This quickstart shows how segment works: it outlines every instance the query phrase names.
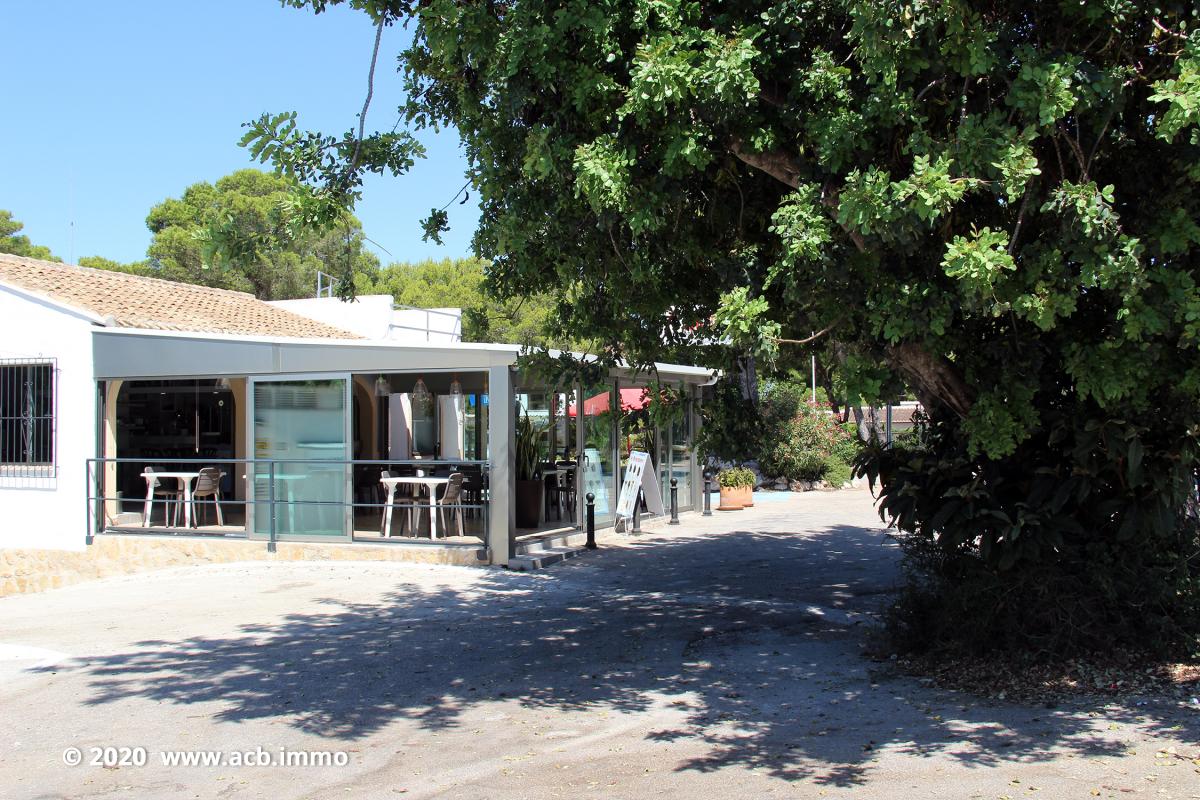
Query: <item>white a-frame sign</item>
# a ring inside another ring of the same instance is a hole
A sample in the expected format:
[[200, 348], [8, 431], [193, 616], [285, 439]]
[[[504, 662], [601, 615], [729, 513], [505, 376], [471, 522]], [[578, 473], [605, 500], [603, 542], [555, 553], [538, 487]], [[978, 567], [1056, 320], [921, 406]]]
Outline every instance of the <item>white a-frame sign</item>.
[[661, 493], [654, 469], [646, 469], [649, 460], [648, 453], [640, 451], [632, 451], [626, 468], [617, 503], [616, 515], [617, 519], [624, 519], [628, 529], [628, 522], [633, 516], [639, 488], [644, 492], [648, 511], [652, 513], [662, 515], [664, 511]]

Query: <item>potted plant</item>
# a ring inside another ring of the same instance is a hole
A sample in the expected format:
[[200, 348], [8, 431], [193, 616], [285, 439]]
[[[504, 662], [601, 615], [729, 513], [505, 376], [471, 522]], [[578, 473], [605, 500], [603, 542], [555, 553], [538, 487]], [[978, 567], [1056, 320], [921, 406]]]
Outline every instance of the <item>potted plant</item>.
[[717, 510], [740, 510], [748, 504], [753, 505], [751, 493], [754, 485], [754, 474], [751, 470], [741, 467], [722, 470], [717, 477], [720, 488], [720, 504]]
[[544, 501], [544, 485], [537, 475], [538, 453], [538, 440], [544, 428], [539, 429], [526, 413], [521, 415], [516, 422], [514, 439], [516, 480], [515, 485], [515, 508], [516, 526], [524, 528], [534, 528], [538, 526]]
[[753, 492], [756, 484], [757, 477], [754, 471], [748, 468], [743, 467], [740, 471], [741, 475], [741, 483], [739, 487], [741, 494], [741, 501], [744, 508], [749, 508], [754, 506]]

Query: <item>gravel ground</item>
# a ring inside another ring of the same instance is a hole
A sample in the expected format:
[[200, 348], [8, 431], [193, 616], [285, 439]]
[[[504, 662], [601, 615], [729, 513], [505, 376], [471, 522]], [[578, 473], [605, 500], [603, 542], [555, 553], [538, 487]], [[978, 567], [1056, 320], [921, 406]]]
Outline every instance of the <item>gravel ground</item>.
[[[368, 563], [285, 563], [217, 565], [114, 578], [43, 594], [0, 599], [0, 798], [191, 797], [633, 798], [762, 797], [950, 798], [1200, 797], [1200, 715], [1176, 699], [1075, 700], [1052, 709], [986, 701], [931, 686], [862, 657], [870, 626], [896, 580], [897, 549], [885, 538], [866, 491], [782, 495], [742, 512], [690, 518], [637, 539], [610, 534], [600, 550], [531, 575], [483, 569]], [[340, 762], [333, 766], [234, 765], [248, 751], [252, 761], [317, 750]], [[179, 751], [215, 751], [220, 766], [165, 766], [162, 760]], [[133, 747], [122, 764], [105, 764], [104, 747]], [[80, 747], [84, 764], [64, 766], [64, 750]]]

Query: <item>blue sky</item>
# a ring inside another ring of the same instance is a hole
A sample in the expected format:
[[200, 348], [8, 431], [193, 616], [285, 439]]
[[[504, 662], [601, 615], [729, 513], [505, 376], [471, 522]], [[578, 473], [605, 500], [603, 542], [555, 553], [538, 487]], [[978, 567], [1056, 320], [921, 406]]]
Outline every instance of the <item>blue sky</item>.
[[[368, 17], [339, 7], [321, 15], [281, 7], [277, 0], [208, 0], [198, 3], [134, 0], [103, 4], [86, 2], [44, 3], [0, 0], [4, 44], [0, 49], [0, 74], [5, 75], [5, 116], [0, 122], [0, 206], [26, 225], [23, 232], [67, 261], [94, 254], [126, 262], [143, 258], [151, 236], [143, 223], [151, 206], [199, 181], [210, 181], [253, 163], [238, 142], [241, 124], [266, 111], [298, 110], [301, 126], [339, 134], [353, 126], [363, 101], [374, 31]], [[479, 213], [475, 200], [448, 208], [452, 228], [442, 247], [422, 242], [418, 221], [433, 206], [443, 206], [464, 183], [465, 160], [454, 132], [422, 135], [429, 156], [405, 177], [369, 179], [357, 212], [367, 235], [392, 253], [379, 253], [384, 261], [467, 256]], [[408, 34], [398, 27], [385, 30], [367, 128], [392, 128], [403, 93], [394, 60]]]

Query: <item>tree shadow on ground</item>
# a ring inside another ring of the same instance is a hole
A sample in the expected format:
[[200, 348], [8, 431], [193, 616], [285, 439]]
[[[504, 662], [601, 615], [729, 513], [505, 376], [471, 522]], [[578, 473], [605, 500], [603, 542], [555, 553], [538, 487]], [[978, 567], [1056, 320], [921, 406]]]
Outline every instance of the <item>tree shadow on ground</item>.
[[[138, 698], [178, 704], [215, 703], [217, 721], [276, 718], [313, 735], [355, 741], [403, 719], [429, 731], [453, 731], [473, 709], [498, 700], [559, 712], [602, 710], [634, 714], [664, 707], [676, 712], [671, 725], [648, 731], [649, 741], [691, 743], [676, 769], [710, 771], [732, 766], [762, 769], [780, 778], [846, 785], [863, 781], [880, 751], [948, 756], [974, 766], [1051, 760], [1053, 747], [1083, 756], [1111, 756], [1125, 751], [1085, 710], [1057, 711], [996, 706], [873, 672], [877, 667], [860, 656], [864, 624], [895, 580], [896, 552], [875, 529], [835, 526], [803, 534], [742, 531], [637, 540], [532, 576], [482, 569], [469, 588], [423, 588], [398, 582], [394, 590], [374, 603], [348, 603], [329, 597], [319, 613], [297, 613], [268, 624], [246, 624], [236, 636], [141, 642], [129, 651], [96, 657], [79, 666], [92, 684], [91, 706]], [[1194, 741], [1200, 736], [1196, 721], [1153, 710], [1106, 709], [1104, 722], [1125, 721]]]

